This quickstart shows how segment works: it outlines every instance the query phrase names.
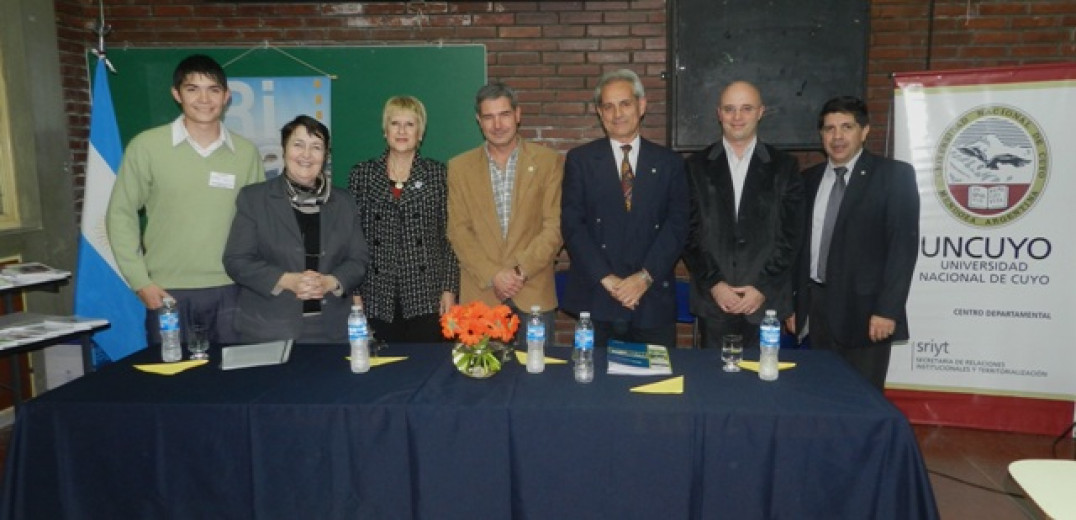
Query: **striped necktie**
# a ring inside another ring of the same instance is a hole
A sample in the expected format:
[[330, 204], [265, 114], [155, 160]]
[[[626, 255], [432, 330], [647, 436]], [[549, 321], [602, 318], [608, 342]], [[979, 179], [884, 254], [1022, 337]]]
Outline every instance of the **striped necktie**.
[[632, 193], [635, 176], [632, 169], [630, 161], [630, 152], [632, 147], [629, 143], [621, 146], [623, 153], [623, 157], [620, 169], [622, 189], [624, 197], [626, 210], [630, 212], [632, 204]]

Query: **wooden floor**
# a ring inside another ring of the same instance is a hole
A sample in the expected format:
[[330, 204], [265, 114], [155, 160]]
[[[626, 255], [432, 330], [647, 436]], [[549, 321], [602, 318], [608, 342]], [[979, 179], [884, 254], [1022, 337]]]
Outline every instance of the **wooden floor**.
[[[947, 520], [981, 519], [1000, 520], [1044, 519], [1041, 512], [1025, 498], [1024, 493], [1008, 474], [1007, 467], [1013, 461], [1024, 459], [1075, 458], [1076, 454], [1072, 438], [1067, 438], [1055, 444], [1055, 437], [922, 425], [914, 427], [931, 479], [941, 518]], [[1072, 498], [1076, 501], [1076, 489]]]
[[[1041, 514], [1023, 495], [1022, 491], [1009, 475], [1007, 469], [1009, 462], [1030, 458], [1073, 458], [1076, 453], [1072, 438], [1063, 440], [1054, 446], [1055, 437], [995, 432], [936, 426], [914, 426], [915, 431], [929, 472], [942, 520], [1019, 520], [1044, 518]], [[2, 428], [0, 432], [0, 468], [6, 455], [11, 428]]]

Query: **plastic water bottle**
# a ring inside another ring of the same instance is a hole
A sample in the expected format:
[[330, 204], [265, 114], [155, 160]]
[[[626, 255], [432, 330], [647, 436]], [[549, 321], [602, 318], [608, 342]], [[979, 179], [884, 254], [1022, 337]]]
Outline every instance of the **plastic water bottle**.
[[370, 368], [369, 339], [369, 331], [366, 318], [361, 305], [352, 305], [350, 313], [348, 317], [348, 335], [350, 346], [350, 365], [353, 373], [363, 373], [368, 372]]
[[166, 297], [162, 300], [163, 305], [158, 311], [159, 322], [161, 341], [161, 357], [164, 362], [174, 362], [182, 360], [182, 352], [180, 336], [179, 313], [175, 300], [170, 297]]
[[581, 312], [579, 321], [577, 323], [574, 335], [575, 358], [574, 373], [575, 380], [580, 383], [589, 383], [593, 380], [594, 374], [593, 348], [594, 346], [594, 329], [591, 321], [589, 312]]
[[778, 356], [780, 345], [780, 324], [776, 317], [775, 310], [770, 309], [765, 311], [765, 316], [760, 325], [760, 356], [759, 379], [766, 381], [774, 381], [779, 377]]
[[530, 373], [543, 373], [545, 366], [544, 352], [545, 340], [545, 325], [539, 306], [535, 305], [531, 307], [530, 315], [528, 319], [526, 332], [527, 346], [527, 371]]

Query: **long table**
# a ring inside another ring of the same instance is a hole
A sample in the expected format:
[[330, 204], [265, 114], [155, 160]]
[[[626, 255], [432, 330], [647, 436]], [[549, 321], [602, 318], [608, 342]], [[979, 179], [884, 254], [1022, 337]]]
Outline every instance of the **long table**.
[[[455, 371], [444, 345], [392, 345], [381, 355], [409, 357], [356, 376], [349, 371], [346, 345], [296, 345], [287, 365], [227, 371], [208, 364], [170, 377], [136, 371], [131, 364], [157, 360], [157, 353], [145, 351], [28, 401], [17, 416], [3, 482], [2, 518], [144, 518], [609, 519], [769, 518], [932, 519], [939, 516], [913, 431], [898, 410], [838, 358], [826, 352], [784, 351], [781, 357], [799, 363], [773, 383], [761, 382], [753, 372], [723, 373], [716, 351], [678, 350], [671, 352], [674, 374], [686, 377], [682, 396], [629, 393], [629, 388], [663, 378], [605, 375], [604, 351], [596, 352], [598, 371], [592, 384], [575, 384], [569, 365], [549, 365], [543, 374], [531, 375], [515, 362], [489, 380], [470, 380]], [[566, 359], [570, 350], [554, 346], [546, 354]]]

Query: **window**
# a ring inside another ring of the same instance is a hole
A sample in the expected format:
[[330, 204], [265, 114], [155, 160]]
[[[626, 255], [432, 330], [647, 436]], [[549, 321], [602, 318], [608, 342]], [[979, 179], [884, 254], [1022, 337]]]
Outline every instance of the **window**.
[[[0, 73], [0, 230], [11, 229], [19, 226], [20, 222], [18, 207], [18, 197], [13, 156], [13, 138], [11, 130], [8, 96], [4, 76]], [[2, 49], [0, 49], [0, 71], [3, 70], [4, 62]]]

